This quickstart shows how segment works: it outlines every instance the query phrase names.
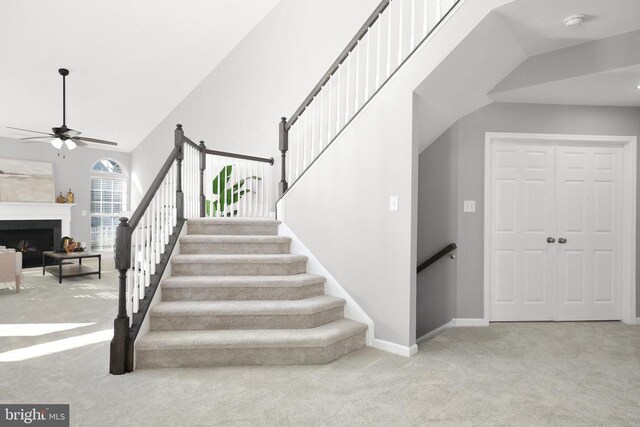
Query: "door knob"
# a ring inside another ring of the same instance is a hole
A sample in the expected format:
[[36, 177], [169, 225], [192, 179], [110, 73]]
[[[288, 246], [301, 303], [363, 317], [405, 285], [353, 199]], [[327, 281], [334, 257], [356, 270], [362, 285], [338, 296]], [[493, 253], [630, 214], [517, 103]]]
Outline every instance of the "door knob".
[[547, 243], [555, 243], [555, 238], [551, 237], [549, 237], [546, 239]]
[[558, 243], [561, 244], [565, 244], [567, 243], [567, 239], [562, 237], [561, 237], [558, 239]]

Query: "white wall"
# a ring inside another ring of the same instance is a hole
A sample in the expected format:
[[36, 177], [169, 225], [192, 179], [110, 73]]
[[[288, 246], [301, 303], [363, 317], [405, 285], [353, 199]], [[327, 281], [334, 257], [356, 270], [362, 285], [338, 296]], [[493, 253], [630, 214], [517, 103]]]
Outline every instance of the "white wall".
[[[53, 163], [56, 193], [56, 197], [61, 191], [65, 197], [70, 187], [74, 194], [76, 206], [72, 208], [71, 229], [71, 236], [77, 241], [90, 242], [90, 180], [91, 174], [90, 169], [97, 160], [104, 158], [112, 159], [118, 162], [129, 172], [130, 168], [130, 154], [126, 153], [89, 148], [90, 147], [79, 148], [67, 153], [65, 159], [57, 155], [58, 151], [49, 145], [41, 144], [27, 144], [14, 139], [0, 137], [0, 157], [34, 160]], [[86, 216], [82, 215], [82, 210], [86, 211]]]
[[[281, 116], [287, 116], [293, 113], [377, 5], [379, 0], [282, 0], [218, 66], [156, 127], [132, 153], [133, 187], [132, 197], [135, 202], [139, 201], [172, 148], [174, 124], [183, 123], [186, 136], [196, 141], [204, 140], [209, 148], [275, 158], [279, 159], [278, 144], [278, 126]], [[279, 168], [279, 161], [272, 169], [275, 177]], [[180, 52], [169, 52], [176, 56], [176, 62], [180, 59]]]
[[[283, 199], [279, 206], [281, 217], [374, 321], [376, 338], [407, 347], [414, 346], [416, 335], [416, 278], [418, 147], [413, 116], [416, 105], [414, 90], [426, 77], [492, 9], [508, 2], [508, 0], [493, 0], [484, 2], [466, 1], [383, 89], [360, 116], [353, 122]], [[389, 198], [392, 194], [399, 196], [399, 212], [389, 212]]]

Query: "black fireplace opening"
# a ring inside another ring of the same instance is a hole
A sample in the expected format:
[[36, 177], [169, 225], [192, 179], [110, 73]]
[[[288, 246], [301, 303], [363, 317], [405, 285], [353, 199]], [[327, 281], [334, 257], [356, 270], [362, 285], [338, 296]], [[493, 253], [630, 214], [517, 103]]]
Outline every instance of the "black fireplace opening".
[[[23, 268], [37, 267], [42, 267], [43, 259], [43, 252], [56, 249], [61, 238], [61, 222], [54, 220], [17, 220], [13, 221], [0, 221], [0, 246], [16, 249], [16, 251], [22, 253], [22, 264]], [[54, 260], [47, 258], [46, 262], [49, 266]]]

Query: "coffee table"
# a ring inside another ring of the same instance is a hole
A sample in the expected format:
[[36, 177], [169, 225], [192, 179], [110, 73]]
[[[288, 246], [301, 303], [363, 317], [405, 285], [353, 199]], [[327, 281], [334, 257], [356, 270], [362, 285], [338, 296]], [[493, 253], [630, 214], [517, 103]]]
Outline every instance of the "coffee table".
[[[47, 271], [57, 277], [60, 285], [62, 282], [63, 278], [75, 277], [88, 275], [97, 274], [99, 279], [101, 279], [101, 254], [86, 252], [75, 252], [70, 254], [64, 253], [59, 253], [52, 251], [43, 252], [43, 277]], [[82, 265], [82, 260], [88, 258], [98, 258], [98, 270], [95, 270], [88, 266]], [[45, 257], [51, 258], [57, 262], [57, 266], [53, 266], [45, 267]], [[78, 264], [73, 263], [72, 260], [78, 260]]]

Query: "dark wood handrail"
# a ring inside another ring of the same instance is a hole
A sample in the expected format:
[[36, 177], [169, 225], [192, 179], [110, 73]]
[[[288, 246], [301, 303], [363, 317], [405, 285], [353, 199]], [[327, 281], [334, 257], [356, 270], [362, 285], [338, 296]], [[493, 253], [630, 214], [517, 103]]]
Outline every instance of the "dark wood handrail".
[[417, 267], [417, 274], [418, 274], [447, 254], [457, 249], [457, 245], [455, 243], [451, 243], [445, 247], [435, 254], [426, 260]]
[[252, 156], [214, 150], [207, 149], [204, 151], [208, 154], [232, 158], [241, 159], [259, 162], [268, 163], [272, 166], [274, 163], [274, 157], [269, 158], [265, 158]]
[[128, 222], [130, 228], [134, 230], [143, 216], [173, 164], [178, 157], [181, 151], [179, 147], [174, 147], [174, 148], [161, 168], [158, 174], [140, 203]]
[[365, 36], [369, 29], [378, 19], [381, 13], [389, 6], [390, 0], [383, 0], [376, 8], [349, 43], [332, 64], [300, 106], [289, 119], [285, 126], [287, 132], [295, 123], [305, 110], [319, 93], [330, 78], [338, 69], [341, 64], [346, 60], [350, 52], [357, 47], [359, 41]]

